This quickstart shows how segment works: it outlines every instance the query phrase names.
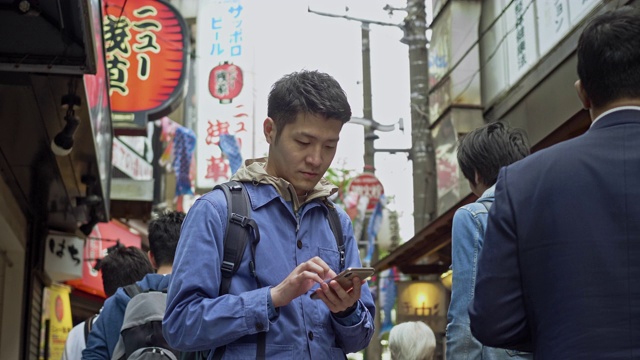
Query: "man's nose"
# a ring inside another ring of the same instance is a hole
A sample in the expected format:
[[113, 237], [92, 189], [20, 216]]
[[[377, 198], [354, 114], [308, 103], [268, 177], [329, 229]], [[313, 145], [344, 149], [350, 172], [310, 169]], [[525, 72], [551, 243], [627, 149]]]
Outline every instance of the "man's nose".
[[307, 163], [313, 166], [320, 166], [322, 162], [322, 151], [321, 147], [316, 146], [309, 150], [309, 152], [306, 157], [306, 159]]

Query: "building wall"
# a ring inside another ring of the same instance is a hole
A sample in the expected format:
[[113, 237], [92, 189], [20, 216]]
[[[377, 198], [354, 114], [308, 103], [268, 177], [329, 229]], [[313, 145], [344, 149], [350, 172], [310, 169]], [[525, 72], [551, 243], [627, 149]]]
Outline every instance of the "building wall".
[[0, 228], [0, 359], [19, 359], [22, 329], [23, 292], [25, 253], [26, 231], [27, 222], [15, 199], [5, 182], [0, 177]]

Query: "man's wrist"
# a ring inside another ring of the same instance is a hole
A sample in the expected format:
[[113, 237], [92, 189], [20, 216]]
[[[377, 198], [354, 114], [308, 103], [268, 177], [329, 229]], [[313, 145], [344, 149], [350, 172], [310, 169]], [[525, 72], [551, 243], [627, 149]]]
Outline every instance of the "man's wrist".
[[336, 318], [345, 318], [351, 315], [358, 307], [358, 301], [356, 301], [353, 305], [348, 308], [344, 310], [333, 314]]

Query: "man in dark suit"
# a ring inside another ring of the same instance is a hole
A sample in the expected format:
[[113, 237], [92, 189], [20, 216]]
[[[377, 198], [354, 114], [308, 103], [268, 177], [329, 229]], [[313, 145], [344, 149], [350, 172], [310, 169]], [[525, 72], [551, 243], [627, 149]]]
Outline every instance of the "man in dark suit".
[[598, 16], [589, 23], [580, 37], [577, 50], [579, 79], [576, 83], [579, 97], [593, 119], [591, 127], [584, 135], [538, 152], [501, 170], [497, 183], [494, 206], [490, 210], [484, 247], [479, 260], [474, 300], [469, 309], [472, 334], [487, 346], [534, 351], [535, 359], [628, 359], [640, 357], [640, 10], [625, 7]]

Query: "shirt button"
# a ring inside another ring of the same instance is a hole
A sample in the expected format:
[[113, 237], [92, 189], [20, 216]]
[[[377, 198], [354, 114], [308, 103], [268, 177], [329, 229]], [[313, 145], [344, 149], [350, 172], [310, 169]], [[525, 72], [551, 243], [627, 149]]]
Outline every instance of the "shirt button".
[[297, 244], [298, 249], [302, 249], [302, 245], [303, 245], [301, 240], [299, 240], [298, 239]]
[[256, 330], [261, 331], [265, 330], [264, 329], [264, 328], [263, 324], [259, 323], [257, 323], [256, 326]]
[[309, 330], [308, 335], [309, 340], [313, 340], [314, 336], [313, 332], [311, 330], [310, 332]]

